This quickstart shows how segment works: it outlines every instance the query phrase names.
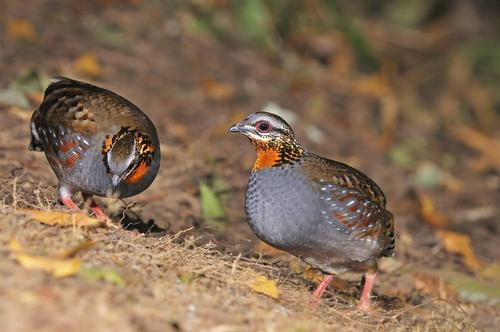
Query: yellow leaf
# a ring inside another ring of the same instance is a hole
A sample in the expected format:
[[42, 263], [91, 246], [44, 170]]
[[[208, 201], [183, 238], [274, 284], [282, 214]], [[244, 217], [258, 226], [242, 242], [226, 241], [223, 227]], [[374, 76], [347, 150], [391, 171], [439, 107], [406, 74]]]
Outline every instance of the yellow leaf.
[[75, 60], [74, 65], [77, 71], [79, 71], [81, 74], [93, 77], [97, 77], [101, 75], [102, 69], [96, 57], [93, 53], [84, 53]]
[[454, 299], [456, 296], [455, 292], [445, 281], [443, 277], [431, 275], [423, 273], [416, 273], [412, 276], [414, 276], [415, 288], [425, 293], [437, 298], [446, 299]]
[[235, 93], [234, 89], [231, 85], [224, 83], [218, 82], [211, 78], [206, 79], [202, 80], [201, 85], [202, 90], [205, 95], [209, 98], [218, 101], [224, 101], [230, 99]]
[[486, 166], [500, 170], [500, 154], [497, 152], [500, 151], [500, 142], [494, 137], [489, 136], [482, 133], [472, 128], [465, 126], [455, 125], [450, 128], [451, 134], [465, 145], [469, 147], [478, 151], [484, 159]]
[[83, 251], [85, 251], [91, 248], [95, 243], [94, 241], [88, 240], [84, 240], [77, 245], [68, 249], [64, 250], [59, 256], [59, 258], [63, 258], [63, 259], [75, 257], [76, 255], [77, 254]]
[[7, 28], [7, 33], [8, 37], [15, 40], [17, 39], [32, 40], [36, 38], [36, 33], [33, 25], [30, 21], [23, 19], [9, 19], [6, 24]]
[[436, 227], [441, 228], [445, 227], [451, 221], [445, 215], [436, 210], [434, 203], [430, 197], [426, 194], [422, 192], [418, 192], [417, 194], [420, 207], [420, 213], [422, 217], [427, 223]]
[[259, 241], [255, 246], [255, 251], [260, 254], [271, 256], [274, 256], [287, 255], [287, 253], [271, 246], [262, 241]]
[[90, 217], [86, 215], [79, 213], [71, 213], [56, 211], [33, 210], [29, 209], [23, 209], [19, 211], [27, 215], [32, 218], [36, 221], [48, 225], [73, 226], [92, 227], [96, 227], [102, 225], [102, 221], [98, 219]]
[[381, 98], [388, 95], [388, 94], [392, 94], [392, 90], [388, 84], [387, 80], [383, 75], [379, 74], [375, 74], [373, 75], [369, 75], [356, 80], [352, 83], [353, 89], [358, 93], [367, 96], [377, 98]]
[[265, 276], [259, 275], [253, 281], [248, 284], [250, 288], [256, 292], [261, 293], [268, 296], [273, 298], [276, 299], [278, 298], [279, 294], [278, 288], [275, 281], [267, 279]]
[[23, 248], [16, 239], [12, 239], [9, 246], [10, 250], [14, 253], [16, 259], [20, 265], [28, 269], [37, 269], [45, 271], [51, 274], [55, 277], [64, 277], [73, 275], [79, 272], [81, 264], [80, 260], [77, 258], [66, 259], [62, 258], [51, 258], [49, 257], [32, 255], [25, 252]]
[[476, 271], [482, 267], [482, 263], [478, 260], [472, 247], [470, 239], [468, 235], [454, 232], [450, 231], [438, 231], [438, 235], [443, 243], [446, 250], [451, 253], [455, 253], [459, 254], [463, 256], [464, 262], [471, 270]]
[[494, 263], [484, 267], [478, 274], [481, 278], [485, 278], [490, 280], [497, 281], [500, 285], [500, 263]]
[[303, 270], [302, 276], [307, 280], [312, 281], [317, 284], [319, 284], [322, 280], [324, 276], [323, 275], [323, 274], [311, 268], [310, 268]]
[[8, 113], [9, 113], [17, 117], [21, 120], [28, 121], [30, 121], [32, 112], [29, 110], [28, 112], [28, 110], [17, 107], [16, 108], [15, 106], [8, 109]]

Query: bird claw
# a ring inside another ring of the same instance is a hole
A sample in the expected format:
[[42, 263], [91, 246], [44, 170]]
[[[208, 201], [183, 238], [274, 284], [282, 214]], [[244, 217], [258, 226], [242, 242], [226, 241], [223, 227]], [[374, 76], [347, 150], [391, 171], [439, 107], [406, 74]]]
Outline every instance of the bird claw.
[[379, 313], [375, 310], [373, 308], [369, 303], [368, 306], [364, 305], [358, 304], [357, 308], [357, 312], [368, 316], [375, 317], [380, 316], [380, 313]]
[[369, 300], [365, 300], [363, 299], [358, 302], [357, 309], [359, 311], [370, 314], [374, 312], [370, 302]]

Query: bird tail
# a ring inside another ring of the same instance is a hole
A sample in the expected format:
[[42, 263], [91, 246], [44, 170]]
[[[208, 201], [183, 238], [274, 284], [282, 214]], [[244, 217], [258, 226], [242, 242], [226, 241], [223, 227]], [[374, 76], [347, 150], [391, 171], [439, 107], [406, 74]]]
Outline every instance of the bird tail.
[[395, 243], [394, 222], [394, 218], [392, 214], [388, 212], [388, 218], [387, 218], [385, 223], [386, 227], [385, 235], [384, 248], [381, 255], [385, 257], [389, 257], [394, 256], [395, 248]]
[[36, 127], [34, 119], [38, 114], [39, 113], [38, 109], [36, 109], [33, 114], [30, 125], [31, 136], [31, 140], [29, 146], [29, 150], [38, 151], [44, 151], [44, 149], [40, 141], [39, 135], [37, 130]]

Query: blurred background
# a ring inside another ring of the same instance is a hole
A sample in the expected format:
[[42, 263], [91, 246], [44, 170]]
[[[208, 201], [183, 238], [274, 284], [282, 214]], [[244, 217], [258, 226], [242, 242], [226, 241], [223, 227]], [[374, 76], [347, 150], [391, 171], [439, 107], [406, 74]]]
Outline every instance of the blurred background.
[[[48, 197], [55, 200], [55, 179], [42, 155], [27, 151], [30, 113], [41, 101], [50, 76], [61, 75], [88, 81], [116, 92], [135, 103], [152, 118], [159, 131], [163, 154], [162, 169], [151, 189], [131, 200], [138, 229], [173, 233], [191, 226], [202, 242], [212, 240], [225, 250], [250, 256], [263, 251], [273, 259], [280, 255], [258, 242], [244, 221], [243, 198], [248, 175], [255, 157], [247, 139], [226, 133], [230, 125], [252, 112], [263, 109], [280, 114], [290, 122], [303, 145], [312, 152], [353, 165], [372, 177], [388, 195], [388, 207], [395, 215], [397, 238], [397, 257], [382, 265], [381, 293], [398, 297], [407, 303], [420, 304], [425, 297], [447, 299], [474, 306], [474, 319], [480, 328], [494, 328], [493, 314], [500, 304], [500, 251], [499, 247], [500, 191], [500, 2], [493, 0], [390, 0], [386, 1], [280, 0], [190, 0], [182, 1], [112, 0], [68, 1], [30, 0], [0, 1], [0, 174], [9, 179], [13, 169], [24, 168], [25, 204], [33, 203], [32, 186], [40, 184], [49, 190]], [[8, 189], [2, 190], [8, 202]]]

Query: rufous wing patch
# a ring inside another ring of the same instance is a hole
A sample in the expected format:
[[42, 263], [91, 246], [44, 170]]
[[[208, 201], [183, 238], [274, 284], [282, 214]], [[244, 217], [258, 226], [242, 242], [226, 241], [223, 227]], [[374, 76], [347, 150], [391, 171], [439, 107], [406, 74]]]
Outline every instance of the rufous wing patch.
[[78, 143], [74, 140], [70, 140], [66, 142], [62, 143], [59, 149], [62, 153], [66, 153], [78, 145]]
[[141, 180], [147, 173], [149, 169], [149, 166], [147, 162], [143, 161], [138, 164], [138, 166], [123, 180], [129, 184], [134, 184]]
[[72, 154], [72, 155], [65, 159], [64, 161], [65, 165], [69, 168], [72, 168], [75, 164], [78, 159], [80, 159], [81, 156], [78, 154]]

